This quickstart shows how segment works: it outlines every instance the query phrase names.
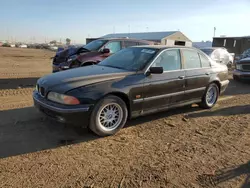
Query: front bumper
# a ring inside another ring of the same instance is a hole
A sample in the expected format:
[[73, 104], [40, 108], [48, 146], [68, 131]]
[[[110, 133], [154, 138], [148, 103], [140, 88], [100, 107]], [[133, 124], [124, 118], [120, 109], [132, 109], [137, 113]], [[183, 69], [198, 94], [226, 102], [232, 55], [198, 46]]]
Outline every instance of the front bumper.
[[90, 115], [91, 105], [81, 105], [73, 106], [60, 104], [49, 101], [45, 98], [41, 96], [38, 92], [34, 91], [33, 94], [33, 98], [35, 107], [39, 109], [44, 114], [52, 119], [62, 123], [72, 124], [77, 126], [86, 127], [88, 126]]
[[233, 75], [239, 78], [239, 79], [243, 79], [250, 80], [250, 71], [248, 72], [249, 71], [244, 71], [236, 70], [236, 68], [233, 72]]
[[229, 84], [229, 80], [224, 80], [226, 81], [221, 81], [220, 84], [221, 88], [220, 86], [220, 94], [223, 94], [228, 86]]

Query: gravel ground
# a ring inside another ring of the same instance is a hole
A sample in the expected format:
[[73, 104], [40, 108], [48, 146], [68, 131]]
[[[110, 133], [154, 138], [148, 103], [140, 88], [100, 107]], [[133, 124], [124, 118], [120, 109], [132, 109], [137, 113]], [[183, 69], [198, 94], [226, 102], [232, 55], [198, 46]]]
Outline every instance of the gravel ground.
[[100, 138], [85, 130], [62, 125], [51, 121], [42, 115], [34, 108], [31, 96], [36, 80], [40, 77], [51, 72], [51, 60], [52, 52], [32, 49], [0, 48], [0, 165], [0, 187], [78, 187], [151, 187], [155, 188], [160, 187], [201, 187], [250, 188], [250, 84], [236, 82], [230, 79], [230, 84], [225, 94], [221, 96], [217, 105], [212, 110], [202, 110], [195, 105], [139, 118], [129, 121], [124, 129], [114, 136]]

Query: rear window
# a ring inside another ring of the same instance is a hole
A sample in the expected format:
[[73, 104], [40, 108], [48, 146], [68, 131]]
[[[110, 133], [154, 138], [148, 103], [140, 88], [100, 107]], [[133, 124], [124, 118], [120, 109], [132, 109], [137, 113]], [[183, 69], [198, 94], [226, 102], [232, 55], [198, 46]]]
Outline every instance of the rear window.
[[206, 54], [210, 56], [214, 50], [212, 49], [199, 49], [202, 51]]
[[193, 50], [183, 50], [184, 64], [184, 68], [187, 69], [201, 68], [201, 63], [200, 58], [197, 52]]
[[203, 55], [199, 53], [201, 63], [202, 67], [210, 67], [210, 62], [208, 58]]

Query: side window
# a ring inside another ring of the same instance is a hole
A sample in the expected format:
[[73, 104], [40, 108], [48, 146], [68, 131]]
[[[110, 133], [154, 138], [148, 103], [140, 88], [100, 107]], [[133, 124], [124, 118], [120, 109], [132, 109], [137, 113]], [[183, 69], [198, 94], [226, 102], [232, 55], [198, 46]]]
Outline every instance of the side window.
[[201, 62], [199, 56], [197, 52], [193, 50], [185, 50], [184, 48], [183, 52], [184, 64], [185, 69], [201, 68]]
[[109, 42], [109, 43], [105, 45], [105, 49], [106, 48], [110, 49], [110, 53], [115, 53], [120, 50], [121, 50], [121, 42], [119, 41], [112, 41], [114, 42]]
[[153, 65], [153, 67], [163, 67], [163, 69], [164, 71], [179, 70], [181, 69], [181, 65], [180, 54], [179, 50], [167, 50], [163, 52], [158, 56]]
[[201, 63], [202, 67], [210, 67], [210, 62], [208, 58], [203, 55], [199, 53]]
[[137, 42], [133, 41], [124, 41], [124, 47], [126, 48], [132, 46], [137, 46]]

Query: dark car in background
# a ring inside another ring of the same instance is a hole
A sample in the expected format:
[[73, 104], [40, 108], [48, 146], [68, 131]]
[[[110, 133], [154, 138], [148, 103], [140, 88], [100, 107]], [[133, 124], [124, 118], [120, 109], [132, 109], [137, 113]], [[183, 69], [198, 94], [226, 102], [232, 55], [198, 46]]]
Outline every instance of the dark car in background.
[[53, 60], [53, 72], [56, 72], [73, 68], [90, 65], [96, 64], [106, 58], [110, 55], [115, 53], [124, 48], [131, 47], [129, 46], [148, 45], [153, 44], [153, 42], [142, 40], [123, 38], [115, 38], [111, 39], [101, 39], [95, 40], [91, 42], [84, 46], [76, 48], [71, 49], [67, 49], [61, 52], [57, 55], [55, 57]]
[[250, 57], [250, 48], [246, 50], [241, 54], [235, 58], [235, 63], [237, 63], [242, 59], [249, 57]]
[[229, 83], [228, 78], [228, 70], [225, 65], [216, 63], [198, 49], [187, 47], [170, 47], [154, 45], [131, 47], [122, 50], [107, 58], [98, 64], [60, 72], [43, 77], [38, 80], [33, 96], [35, 106], [48, 116], [60, 122], [74, 124], [84, 127], [89, 127], [92, 131], [101, 136], [105, 136], [114, 134], [125, 125], [127, 119], [152, 113], [176, 107], [197, 103], [204, 108], [211, 108], [215, 105], [220, 94], [224, 92]]
[[235, 63], [235, 70], [233, 72], [233, 76], [234, 80], [250, 80], [250, 55], [249, 57], [241, 59]]
[[228, 67], [232, 67], [233, 61], [234, 63], [234, 58], [227, 50], [227, 49], [220, 47], [209, 47], [207, 48], [201, 48], [200, 50], [207, 54], [209, 56], [215, 61], [218, 63], [221, 63], [227, 65]]

